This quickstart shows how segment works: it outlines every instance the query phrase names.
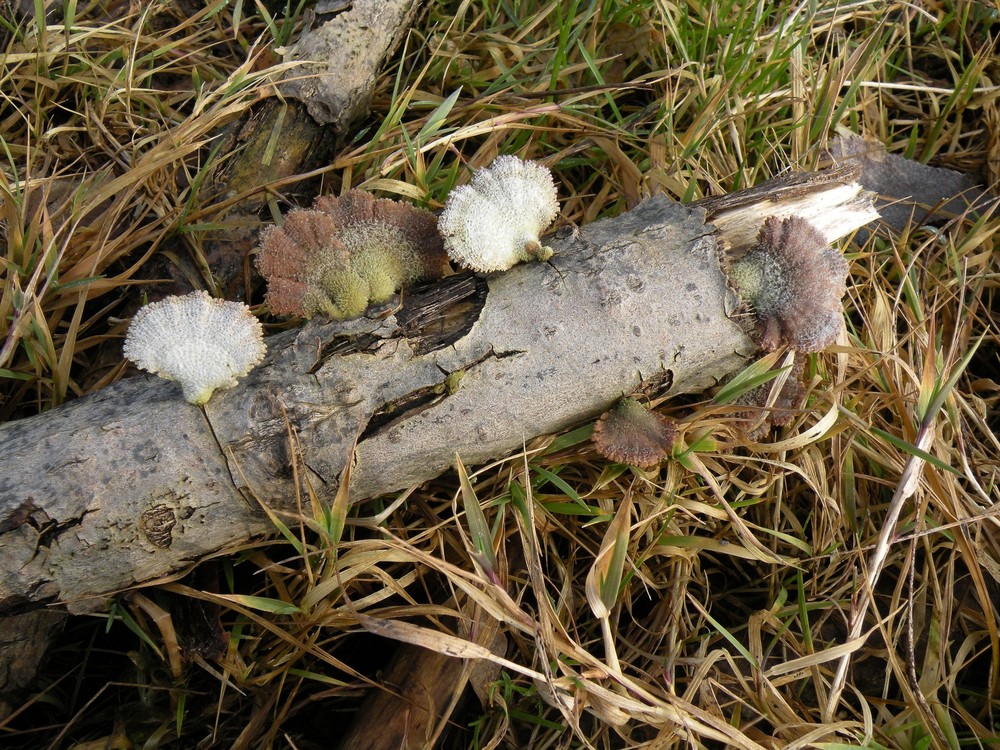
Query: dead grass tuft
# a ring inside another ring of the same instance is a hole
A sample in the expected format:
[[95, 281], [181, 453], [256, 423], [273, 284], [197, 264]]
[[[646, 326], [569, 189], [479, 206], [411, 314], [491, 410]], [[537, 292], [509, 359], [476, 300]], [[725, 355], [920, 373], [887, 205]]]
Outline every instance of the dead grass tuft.
[[197, 253], [198, 228], [221, 211], [220, 198], [210, 193], [214, 152], [226, 125], [237, 120], [280, 72], [280, 68], [256, 69], [261, 48], [242, 49], [219, 38], [218, 3], [188, 17], [173, 17], [162, 5], [64, 19], [60, 26], [25, 22], [8, 41], [0, 81], [0, 145], [0, 218], [5, 239], [3, 293], [0, 299], [0, 415], [5, 418], [41, 411], [105, 385], [119, 370], [120, 353], [103, 346], [125, 332], [113, 314], [122, 311], [124, 291], [154, 252]]
[[[806, 405], [787, 426], [751, 441], [732, 418], [733, 408], [711, 400], [654, 405], [678, 421], [682, 442], [662, 468], [645, 472], [603, 461], [589, 443], [590, 426], [528, 444], [522, 454], [356, 507], [322, 507], [304, 490], [295, 514], [273, 516], [280, 537], [211, 564], [215, 586], [166, 583], [146, 601], [221, 617], [222, 650], [179, 670], [151, 606], [124, 599], [109, 626], [127, 646], [99, 641], [115, 671], [54, 659], [44, 715], [36, 707], [0, 727], [13, 747], [57, 734], [24, 723], [41, 715], [68, 738], [127, 737], [145, 747], [310, 747], [347, 722], [382, 669], [391, 641], [418, 645], [489, 667], [466, 675], [475, 689], [435, 732], [440, 747], [955, 747], [995, 741], [1000, 550], [996, 504], [1000, 472], [1000, 303], [996, 214], [990, 210], [845, 246], [851, 264], [846, 337], [805, 363]], [[502, 152], [539, 160], [552, 168], [560, 185], [563, 222], [584, 223], [621, 212], [654, 192], [685, 201], [741, 189], [788, 169], [812, 169], [840, 126], [879, 139], [894, 153], [972, 171], [995, 187], [997, 171], [996, 9], [970, 2], [872, 3], [463, 2], [433, 4], [373, 96], [372, 114], [325, 175], [341, 191], [357, 186], [438, 208], [454, 184]], [[197, 252], [196, 234], [223, 206], [208, 191], [218, 130], [266, 93], [276, 69], [256, 65], [273, 34], [261, 18], [243, 17], [234, 33], [230, 6], [218, 2], [183, 20], [152, 9], [99, 18], [93, 8], [62, 24], [22, 26], [9, 39], [2, 77], [4, 269], [0, 313], [0, 415], [6, 418], [49, 407], [107, 383], [120, 366], [102, 345], [120, 335], [124, 292], [156, 252]], [[103, 692], [80, 714], [94, 684]]]

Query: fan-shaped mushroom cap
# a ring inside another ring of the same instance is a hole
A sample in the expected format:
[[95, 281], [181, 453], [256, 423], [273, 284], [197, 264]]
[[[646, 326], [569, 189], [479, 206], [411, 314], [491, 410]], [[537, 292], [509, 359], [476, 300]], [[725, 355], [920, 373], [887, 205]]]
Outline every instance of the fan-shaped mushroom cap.
[[129, 327], [124, 347], [124, 355], [139, 367], [166, 379], [179, 381], [185, 399], [194, 404], [205, 404], [215, 390], [232, 387], [262, 360], [266, 352], [261, 325], [245, 304], [215, 299], [202, 290], [183, 296], [172, 296], [144, 306], [136, 312]]
[[541, 245], [540, 236], [558, 214], [557, 190], [550, 171], [538, 162], [520, 160], [516, 155], [498, 156], [489, 168], [477, 170], [470, 183], [451, 190], [437, 224], [450, 257], [468, 268], [482, 272], [505, 270], [521, 261], [549, 259], [552, 250]]
[[642, 468], [652, 468], [669, 455], [677, 436], [676, 424], [667, 417], [647, 409], [634, 399], [624, 398], [618, 401], [614, 407], [600, 417], [594, 425], [593, 438], [597, 452], [604, 457], [616, 462], [629, 464]]
[[821, 233], [802, 217], [794, 216], [781, 221], [775, 217], [766, 218], [755, 245], [746, 255], [730, 264], [727, 270], [730, 282], [751, 310], [754, 327], [750, 335], [763, 349], [772, 350], [783, 344], [798, 351], [809, 352], [819, 351], [835, 341], [841, 327], [843, 314], [841, 300], [846, 290], [848, 264], [840, 251], [830, 247]]
[[274, 314], [310, 317], [323, 312], [336, 320], [359, 316], [372, 303], [385, 302], [400, 288], [419, 280], [441, 276], [448, 261], [432, 213], [406, 204], [375, 197], [363, 191], [352, 190], [338, 198], [324, 196], [317, 198], [312, 209], [292, 211], [285, 216], [283, 225], [270, 227], [262, 231], [256, 265], [268, 283], [267, 300]]

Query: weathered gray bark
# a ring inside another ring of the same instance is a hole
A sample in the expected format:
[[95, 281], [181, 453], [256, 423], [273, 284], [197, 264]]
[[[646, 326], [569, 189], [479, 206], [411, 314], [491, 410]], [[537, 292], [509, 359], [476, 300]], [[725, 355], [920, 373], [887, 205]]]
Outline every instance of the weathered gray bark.
[[281, 86], [282, 93], [304, 103], [309, 113], [318, 124], [329, 125], [338, 136], [344, 134], [353, 120], [367, 110], [376, 78], [386, 59], [392, 55], [405, 33], [411, 28], [422, 3], [418, 0], [356, 0], [343, 4], [332, 18], [303, 36], [283, 51], [283, 60], [303, 63], [285, 76]]
[[[754, 348], [725, 312], [733, 300], [720, 270], [713, 227], [705, 224], [705, 211], [654, 198], [626, 214], [551, 238], [555, 256], [549, 263], [527, 264], [480, 281], [466, 274], [443, 282], [444, 302], [428, 303], [438, 291], [409, 295], [410, 304], [384, 317], [308, 326], [269, 338], [268, 359], [236, 389], [218, 393], [203, 410], [182, 400], [177, 384], [145, 376], [122, 381], [92, 396], [34, 418], [0, 426], [0, 560], [0, 612], [10, 613], [59, 601], [74, 613], [101, 607], [109, 593], [178, 571], [203, 556], [273, 531], [258, 505], [288, 506], [294, 498], [289, 432], [294, 431], [305, 467], [298, 471], [325, 500], [332, 497], [353, 451], [352, 499], [357, 500], [405, 488], [437, 476], [451, 466], [456, 452], [470, 465], [512, 453], [533, 436], [557, 431], [597, 415], [619, 396], [657, 378], [669, 394], [700, 391], [742, 366]], [[853, 199], [827, 208], [840, 216], [827, 235], [840, 236], [873, 218], [869, 198], [854, 190]], [[760, 210], [731, 200], [717, 215]], [[802, 192], [825, 198], [806, 182]]]

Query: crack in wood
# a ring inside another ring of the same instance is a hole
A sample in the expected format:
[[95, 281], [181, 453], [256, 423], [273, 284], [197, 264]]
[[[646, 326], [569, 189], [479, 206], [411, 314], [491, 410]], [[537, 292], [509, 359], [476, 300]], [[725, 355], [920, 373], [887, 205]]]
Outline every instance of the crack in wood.
[[307, 372], [314, 374], [333, 358], [373, 352], [392, 338], [405, 338], [415, 356], [425, 355], [449, 346], [462, 338], [471, 330], [484, 308], [488, 291], [487, 280], [468, 271], [438, 280], [423, 283], [401, 292], [399, 296], [382, 307], [369, 309], [366, 317], [375, 318], [396, 314], [396, 326], [393, 336], [387, 337], [379, 333], [358, 334], [354, 333], [338, 334], [320, 345], [315, 362]]
[[418, 356], [442, 349], [455, 343], [465, 336], [479, 319], [488, 295], [488, 284], [485, 278], [476, 276], [471, 272], [463, 272], [435, 282], [412, 288], [397, 318], [401, 335], [409, 340], [414, 352]]
[[454, 371], [449, 371], [439, 366], [442, 376], [441, 380], [433, 384], [413, 391], [398, 399], [385, 403], [373, 414], [358, 439], [359, 444], [378, 435], [382, 432], [439, 404], [460, 387], [461, 380], [465, 375], [474, 371], [488, 361], [502, 360], [527, 353], [520, 350], [514, 350], [497, 352], [492, 349], [477, 359]]
[[374, 334], [369, 334], [357, 336], [348, 334], [334, 336], [330, 341], [322, 344], [315, 363], [308, 371], [309, 374], [315, 374], [334, 356], [347, 356], [354, 354], [368, 352], [384, 339]]

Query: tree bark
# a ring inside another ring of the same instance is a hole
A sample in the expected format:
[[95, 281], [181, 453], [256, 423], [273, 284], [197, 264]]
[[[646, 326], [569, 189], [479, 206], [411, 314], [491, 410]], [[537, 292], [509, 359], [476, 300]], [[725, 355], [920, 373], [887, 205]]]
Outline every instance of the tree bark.
[[[307, 480], [323, 500], [331, 498], [352, 455], [351, 498], [357, 501], [419, 484], [449, 469], [457, 452], [466, 464], [482, 463], [520, 449], [526, 440], [593, 418], [621, 396], [655, 380], [668, 395], [701, 391], [743, 366], [755, 348], [726, 313], [735, 304], [719, 266], [717, 237], [704, 208], [680, 206], [658, 196], [619, 217], [559, 232], [549, 242], [556, 252], [551, 262], [522, 265], [484, 279], [462, 273], [406, 296], [404, 306], [383, 316], [326, 324], [316, 322], [269, 338], [267, 360], [235, 389], [218, 393], [203, 409], [184, 402], [177, 384], [149, 376], [128, 379], [50, 413], [0, 426], [0, 451], [6, 467], [0, 479], [0, 612], [12, 614], [59, 601], [72, 613], [100, 609], [109, 594], [183, 569], [204, 555], [238, 547], [249, 539], [273, 531], [259, 504], [291, 507], [295, 496], [290, 435], [294, 434], [300, 481]], [[800, 180], [798, 194], [826, 207], [829, 239], [844, 235], [875, 217], [870, 198], [844, 176]], [[732, 200], [712, 213], [725, 223], [750, 212], [781, 215], [780, 204]]]

